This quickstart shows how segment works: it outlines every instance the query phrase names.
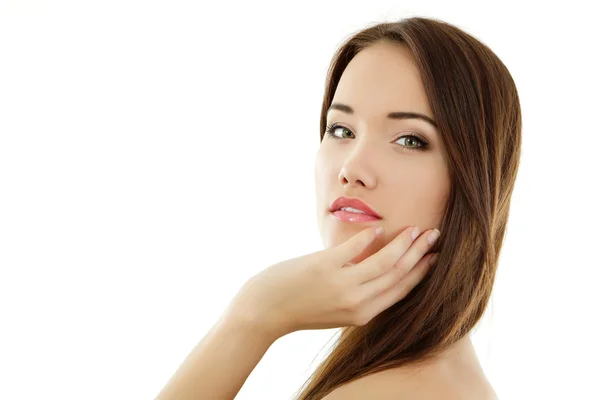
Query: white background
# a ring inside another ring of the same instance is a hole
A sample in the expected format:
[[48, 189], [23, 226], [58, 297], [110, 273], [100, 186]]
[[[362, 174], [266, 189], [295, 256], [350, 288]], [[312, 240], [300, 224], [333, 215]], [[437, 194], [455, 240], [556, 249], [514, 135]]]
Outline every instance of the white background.
[[[599, 399], [598, 256], [600, 162], [598, 24], [590, 2], [542, 3], [412, 1], [248, 2], [142, 1], [0, 1], [0, 399], [151, 399], [157, 394], [197, 342], [203, 337], [247, 278], [274, 263], [322, 249], [315, 214], [313, 163], [319, 143], [319, 117], [326, 71], [334, 51], [345, 38], [369, 24], [414, 16], [439, 18], [463, 28], [490, 46], [509, 68], [518, 86], [523, 114], [523, 154], [492, 303], [472, 338], [486, 372], [501, 399]], [[290, 399], [326, 353], [321, 351], [337, 330], [298, 331], [275, 342], [239, 393], [238, 399]]]

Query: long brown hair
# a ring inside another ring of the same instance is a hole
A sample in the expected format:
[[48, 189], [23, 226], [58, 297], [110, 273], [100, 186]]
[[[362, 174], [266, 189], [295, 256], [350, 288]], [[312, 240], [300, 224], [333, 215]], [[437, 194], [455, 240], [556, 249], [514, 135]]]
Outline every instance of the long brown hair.
[[421, 75], [431, 109], [444, 145], [451, 178], [451, 189], [440, 228], [441, 236], [431, 251], [440, 253], [436, 262], [422, 281], [404, 298], [362, 326], [343, 327], [333, 349], [299, 390], [297, 400], [319, 400], [344, 383], [387, 369], [429, 360], [469, 333], [483, 315], [491, 294], [508, 218], [511, 197], [520, 160], [522, 123], [519, 98], [515, 84], [506, 66], [486, 45], [457, 27], [436, 19], [413, 17], [399, 21], [379, 23], [362, 30], [344, 41], [332, 59], [327, 76], [320, 120], [320, 137], [322, 141], [326, 125], [326, 115], [342, 73], [350, 61], [358, 52], [377, 41], [386, 40], [405, 45], [410, 49]]

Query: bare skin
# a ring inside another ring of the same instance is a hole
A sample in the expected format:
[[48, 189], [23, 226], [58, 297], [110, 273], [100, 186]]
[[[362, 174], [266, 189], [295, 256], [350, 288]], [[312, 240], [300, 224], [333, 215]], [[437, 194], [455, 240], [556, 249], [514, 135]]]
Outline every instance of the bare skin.
[[[420, 119], [394, 119], [387, 116], [391, 112], [413, 112], [434, 119], [419, 71], [409, 50], [403, 45], [388, 41], [380, 41], [359, 52], [344, 70], [331, 103], [350, 106], [352, 110], [330, 107], [326, 122], [333, 137], [325, 134], [315, 160], [315, 180], [318, 224], [324, 246], [328, 248], [343, 242], [368, 225], [384, 226], [386, 233], [382, 241], [376, 242], [352, 261], [358, 263], [376, 253], [407, 225], [435, 228], [439, 227], [449, 193], [451, 180], [446, 159], [446, 151], [436, 126]], [[449, 349], [442, 358], [425, 368], [403, 367], [371, 375], [346, 384], [328, 395], [326, 400], [349, 399], [362, 388], [369, 394], [375, 389], [403, 395], [420, 394], [416, 398], [448, 398], [449, 387], [459, 392], [459, 398], [469, 398], [464, 393], [472, 393], [479, 399], [494, 398], [493, 392], [482, 370], [468, 335]], [[367, 223], [342, 221], [332, 216], [327, 207], [331, 201], [340, 196], [357, 197], [364, 201], [383, 218], [379, 221]], [[427, 397], [422, 390], [442, 392], [445, 396]]]
[[351, 381], [341, 386], [325, 396], [322, 400], [361, 399], [368, 395], [380, 399], [395, 398], [401, 396], [408, 398], [429, 398], [473, 400], [497, 400], [496, 394], [488, 381], [480, 364], [470, 338], [466, 336], [454, 344], [435, 361], [425, 365], [394, 368]]
[[[386, 117], [389, 112], [404, 111], [420, 113], [431, 118], [431, 113], [419, 75], [404, 48], [384, 42], [364, 50], [353, 59], [341, 78], [333, 101], [352, 106], [353, 114], [334, 109], [328, 117], [328, 124], [343, 123], [347, 130], [335, 129], [340, 138], [327, 137], [321, 144], [315, 166], [319, 226], [325, 246], [323, 250], [274, 264], [253, 277], [241, 288], [220, 320], [192, 351], [159, 395], [159, 400], [209, 398], [217, 400], [233, 399], [265, 352], [278, 338], [299, 330], [322, 329], [354, 325], [362, 326], [381, 312], [405, 297], [435, 264], [431, 247], [440, 233], [438, 228], [450, 186], [450, 180], [442, 142], [433, 126], [419, 120], [391, 119]], [[420, 369], [398, 368], [351, 382], [331, 393], [327, 400], [376, 398], [381, 400], [414, 393], [420, 398], [469, 399], [464, 393], [470, 387], [484, 387], [484, 378], [469, 341], [462, 341], [429, 366]], [[331, 202], [339, 196], [360, 198], [383, 218], [368, 222], [352, 222], [336, 219], [328, 209]], [[421, 143], [428, 142], [425, 150], [409, 150]]]
[[[384, 42], [374, 44], [358, 53], [344, 70], [331, 103], [352, 106], [352, 114], [330, 107], [327, 117], [327, 125], [334, 128], [332, 133], [335, 138], [325, 134], [316, 156], [314, 170], [318, 227], [325, 249], [343, 242], [367, 226], [376, 225], [385, 228], [385, 240], [376, 244], [354, 261], [357, 263], [375, 253], [408, 225], [439, 229], [443, 212], [449, 195], [451, 180], [443, 144], [436, 127], [419, 119], [394, 119], [386, 117], [388, 113], [399, 111], [419, 113], [434, 119], [420, 76], [408, 50], [397, 44]], [[327, 210], [330, 202], [341, 196], [360, 198], [383, 218], [377, 222], [363, 223], [340, 221]]]
[[160, 393], [156, 400], [210, 398], [214, 400], [227, 400], [235, 398], [248, 376], [273, 343], [279, 338], [298, 330], [330, 328], [365, 324], [382, 311], [404, 298], [427, 272], [434, 254], [426, 254], [433, 242], [430, 238], [438, 236], [437, 231], [427, 230], [419, 235], [420, 229], [410, 226], [379, 251], [359, 263], [349, 264], [350, 260], [355, 259], [375, 241], [382, 238], [384, 230], [380, 227], [368, 227], [338, 246], [280, 262], [267, 268], [247, 281], [234, 298], [218, 322], [193, 350]]

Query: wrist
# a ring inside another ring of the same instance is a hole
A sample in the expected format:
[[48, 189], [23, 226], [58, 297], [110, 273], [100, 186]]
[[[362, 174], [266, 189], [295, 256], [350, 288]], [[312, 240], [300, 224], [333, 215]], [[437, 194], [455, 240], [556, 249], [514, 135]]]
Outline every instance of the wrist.
[[254, 313], [248, 312], [242, 309], [234, 309], [230, 307], [222, 316], [218, 323], [220, 329], [224, 329], [231, 332], [239, 332], [245, 335], [250, 335], [260, 341], [260, 342], [269, 346], [285, 334], [267, 322], [265, 318]]

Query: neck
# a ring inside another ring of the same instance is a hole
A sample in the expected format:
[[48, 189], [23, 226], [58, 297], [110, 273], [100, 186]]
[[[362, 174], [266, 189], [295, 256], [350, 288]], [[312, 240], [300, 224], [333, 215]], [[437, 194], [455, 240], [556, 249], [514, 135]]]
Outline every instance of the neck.
[[443, 353], [440, 360], [444, 367], [452, 369], [458, 367], [470, 367], [483, 372], [474, 347], [469, 334], [468, 334], [453, 344]]

